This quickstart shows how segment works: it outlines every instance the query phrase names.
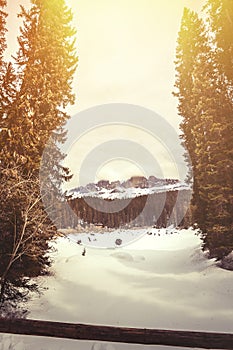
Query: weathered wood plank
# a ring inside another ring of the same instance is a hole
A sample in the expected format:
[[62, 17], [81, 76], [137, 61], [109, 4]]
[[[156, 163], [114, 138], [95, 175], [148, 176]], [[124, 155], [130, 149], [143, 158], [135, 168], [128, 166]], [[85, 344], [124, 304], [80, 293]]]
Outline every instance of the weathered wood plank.
[[130, 328], [80, 324], [67, 323], [25, 319], [4, 319], [0, 318], [0, 333], [7, 333], [29, 335], [54, 337], [59, 338], [64, 338], [82, 340], [116, 342], [132, 344], [155, 345], [162, 345], [209, 349], [233, 349], [233, 334], [208, 332], [186, 331], [152, 329]]

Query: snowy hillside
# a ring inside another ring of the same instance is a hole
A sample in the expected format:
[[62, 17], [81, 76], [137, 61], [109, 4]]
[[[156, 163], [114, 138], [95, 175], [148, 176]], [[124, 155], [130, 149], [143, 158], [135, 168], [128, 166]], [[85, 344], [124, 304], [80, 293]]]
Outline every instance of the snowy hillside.
[[180, 190], [190, 190], [190, 187], [186, 184], [174, 179], [159, 179], [153, 176], [151, 176], [147, 179], [144, 177], [135, 176], [126, 181], [122, 182], [118, 181], [110, 182], [106, 180], [102, 180], [97, 183], [92, 183], [85, 186], [81, 186], [70, 190], [66, 194], [72, 198], [72, 199], [77, 198], [90, 197], [94, 197], [106, 199], [121, 199], [130, 198], [162, 192]]

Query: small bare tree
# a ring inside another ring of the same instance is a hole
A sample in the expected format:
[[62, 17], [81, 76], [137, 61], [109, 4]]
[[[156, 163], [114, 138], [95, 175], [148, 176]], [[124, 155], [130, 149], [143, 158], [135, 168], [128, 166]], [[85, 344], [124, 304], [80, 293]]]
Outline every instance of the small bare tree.
[[46, 212], [43, 207], [38, 177], [31, 174], [24, 174], [20, 166], [10, 167], [4, 169], [0, 167], [0, 199], [1, 203], [0, 212], [0, 303], [1, 307], [6, 301], [22, 298], [24, 299], [30, 290], [36, 290], [36, 285], [31, 283], [31, 278], [47, 273], [50, 262], [48, 255], [49, 247], [49, 240], [51, 240], [56, 232], [56, 229], [49, 219]]

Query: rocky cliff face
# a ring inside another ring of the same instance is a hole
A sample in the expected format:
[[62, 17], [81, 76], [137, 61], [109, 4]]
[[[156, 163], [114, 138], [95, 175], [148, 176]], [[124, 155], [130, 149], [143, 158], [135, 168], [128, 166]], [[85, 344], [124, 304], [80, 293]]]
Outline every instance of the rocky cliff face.
[[[76, 214], [75, 221], [73, 217], [69, 219], [69, 212], [64, 219], [66, 226], [74, 227], [79, 223], [100, 225], [113, 228], [124, 227], [138, 227], [155, 225], [159, 227], [166, 227], [168, 223], [179, 224], [179, 217], [189, 208], [190, 190], [188, 187], [177, 180], [169, 179], [158, 179], [153, 176], [147, 178], [138, 176], [121, 183], [118, 181], [111, 183], [106, 180], [102, 180], [95, 184], [89, 184], [84, 187], [80, 187], [69, 191], [67, 199], [70, 207]], [[179, 200], [177, 203], [177, 197], [179, 193]]]

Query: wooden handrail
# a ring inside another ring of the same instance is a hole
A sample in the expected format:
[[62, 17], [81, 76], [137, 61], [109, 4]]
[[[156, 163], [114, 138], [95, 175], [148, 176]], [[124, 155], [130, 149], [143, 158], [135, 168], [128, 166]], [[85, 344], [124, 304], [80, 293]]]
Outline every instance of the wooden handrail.
[[233, 349], [233, 334], [208, 332], [167, 330], [153, 329], [129, 328], [106, 326], [67, 323], [25, 319], [8, 319], [0, 318], [0, 333], [6, 333], [28, 335], [84, 340], [95, 341], [116, 342], [132, 344], [157, 345], [175, 346], [208, 349]]

